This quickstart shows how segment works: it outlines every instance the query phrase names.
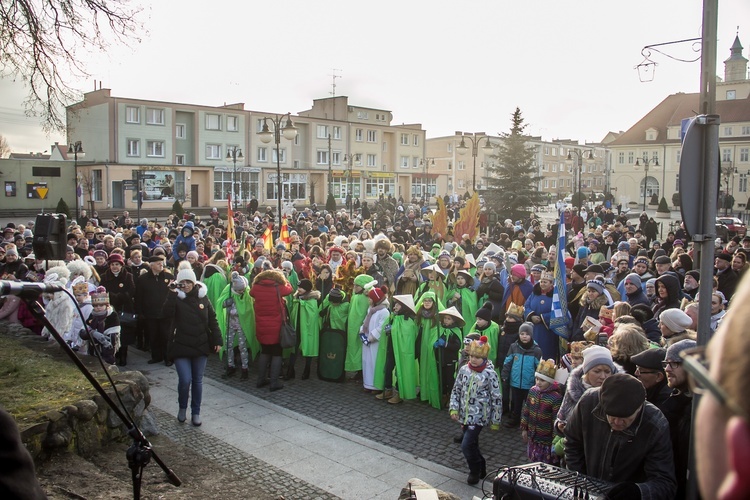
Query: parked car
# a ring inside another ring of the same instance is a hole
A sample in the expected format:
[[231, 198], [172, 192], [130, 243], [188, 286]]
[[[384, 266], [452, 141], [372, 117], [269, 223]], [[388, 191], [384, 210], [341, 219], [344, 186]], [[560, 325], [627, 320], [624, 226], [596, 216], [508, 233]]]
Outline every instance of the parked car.
[[717, 223], [720, 223], [726, 226], [728, 231], [728, 238], [731, 238], [737, 235], [743, 237], [746, 235], [747, 231], [746, 225], [739, 218], [733, 217], [717, 217]]

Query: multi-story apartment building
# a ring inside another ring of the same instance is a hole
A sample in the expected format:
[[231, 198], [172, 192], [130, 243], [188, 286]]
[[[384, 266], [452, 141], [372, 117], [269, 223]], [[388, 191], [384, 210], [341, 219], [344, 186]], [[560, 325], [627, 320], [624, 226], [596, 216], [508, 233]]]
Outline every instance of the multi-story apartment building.
[[279, 144], [262, 142], [258, 135], [266, 124], [272, 131], [277, 114], [247, 110], [243, 103], [220, 106], [210, 106], [114, 97], [109, 89], [99, 89], [84, 95], [84, 100], [67, 108], [67, 131], [70, 142], [81, 141], [86, 150], [86, 163], [77, 169], [93, 188], [84, 193], [84, 199], [92, 198], [100, 206], [130, 209], [137, 205], [137, 191], [129, 186], [139, 173], [142, 178], [144, 206], [148, 208], [169, 207], [177, 198], [188, 207], [218, 206], [226, 202], [234, 186], [235, 200], [243, 204], [256, 197], [261, 206], [276, 206], [278, 198], [278, 170], [281, 174], [282, 201], [302, 205], [313, 203], [325, 204], [329, 188], [341, 204], [348, 193], [363, 201], [373, 201], [381, 195], [408, 196], [415, 178], [413, 171], [401, 167], [406, 157], [410, 166], [424, 158], [425, 132], [419, 124], [393, 125], [391, 111], [349, 105], [345, 96], [315, 100], [311, 109], [289, 116], [297, 130], [296, 138], [288, 140], [281, 136]]
[[[682, 120], [695, 116], [700, 107], [698, 93], [676, 93], [667, 97], [629, 129], [621, 134], [609, 144], [612, 160], [612, 185], [617, 200], [627, 206], [629, 202], [640, 208], [645, 201], [647, 206], [653, 195], [666, 198], [668, 204], [672, 206], [672, 196], [678, 191]], [[748, 59], [743, 56], [740, 40], [736, 37], [730, 51], [730, 57], [724, 61], [725, 68], [724, 79], [717, 82], [716, 93], [716, 112], [720, 115], [719, 140], [721, 175], [720, 192], [734, 196], [738, 207], [746, 206], [748, 195], [748, 178], [750, 170], [750, 81], [748, 77]], [[648, 161], [648, 171], [645, 167], [644, 156]]]

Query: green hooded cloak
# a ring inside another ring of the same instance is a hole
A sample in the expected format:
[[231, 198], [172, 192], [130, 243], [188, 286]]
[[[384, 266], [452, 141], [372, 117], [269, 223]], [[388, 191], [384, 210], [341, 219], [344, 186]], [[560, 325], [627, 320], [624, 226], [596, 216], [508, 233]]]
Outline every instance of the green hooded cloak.
[[[246, 344], [250, 354], [251, 359], [255, 358], [260, 350], [260, 345], [256, 337], [254, 306], [254, 300], [249, 294], [249, 286], [240, 295], [231, 291], [231, 283], [224, 288], [218, 299], [217, 307], [215, 309], [218, 323], [222, 334], [223, 344], [219, 352], [220, 359], [223, 359], [224, 352], [227, 348], [226, 341], [226, 336], [229, 319], [229, 310], [223, 306], [224, 302], [231, 297], [234, 301], [236, 305], [241, 326], [246, 339]], [[235, 338], [235, 346], [238, 342]], [[231, 350], [235, 347], [231, 345]]]
[[303, 356], [308, 357], [317, 357], [319, 353], [320, 327], [319, 307], [317, 301], [320, 296], [320, 292], [316, 291], [310, 291], [303, 300], [296, 293], [294, 295], [291, 312], [291, 318], [295, 327], [300, 336], [300, 350]]
[[351, 296], [348, 314], [347, 327], [347, 349], [345, 365], [345, 371], [358, 371], [362, 370], [362, 343], [359, 334], [360, 329], [366, 317], [369, 306], [369, 300], [366, 294], [368, 285], [378, 283], [370, 275], [359, 275], [354, 279], [354, 284], [366, 289], [361, 293], [355, 293]]
[[[418, 331], [421, 336], [419, 363], [420, 400], [429, 401], [430, 405], [437, 409], [441, 409], [441, 394], [438, 368], [433, 346], [438, 339], [439, 323], [438, 313], [444, 309], [442, 303], [436, 299], [435, 291], [426, 291], [421, 297], [417, 305], [417, 319]], [[423, 303], [426, 298], [431, 298], [434, 302], [433, 308], [435, 312], [432, 318], [422, 318]]]

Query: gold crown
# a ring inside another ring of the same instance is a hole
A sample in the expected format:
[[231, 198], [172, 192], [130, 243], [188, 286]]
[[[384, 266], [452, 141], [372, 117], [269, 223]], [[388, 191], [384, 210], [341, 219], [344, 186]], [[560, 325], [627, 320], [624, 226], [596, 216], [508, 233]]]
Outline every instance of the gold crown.
[[593, 342], [579, 341], [570, 343], [570, 351], [571, 355], [576, 355], [580, 356], [584, 350], [592, 345], [594, 345]]
[[472, 341], [468, 346], [466, 350], [469, 355], [486, 359], [489, 355], [490, 347], [488, 340], [486, 336], [482, 336], [480, 339]]
[[509, 315], [522, 319], [524, 318], [524, 313], [525, 311], [524, 306], [518, 305], [512, 302], [507, 311], [507, 315]]
[[549, 359], [540, 361], [536, 370], [536, 374], [545, 380], [550, 382], [554, 381], [554, 379], [556, 372], [556, 368], [555, 363], [553, 359]]
[[337, 355], [337, 354], [333, 352], [330, 352], [326, 354], [327, 359], [332, 360], [336, 359]]
[[72, 288], [75, 295], [88, 295], [89, 291], [88, 283], [84, 281], [73, 285]]

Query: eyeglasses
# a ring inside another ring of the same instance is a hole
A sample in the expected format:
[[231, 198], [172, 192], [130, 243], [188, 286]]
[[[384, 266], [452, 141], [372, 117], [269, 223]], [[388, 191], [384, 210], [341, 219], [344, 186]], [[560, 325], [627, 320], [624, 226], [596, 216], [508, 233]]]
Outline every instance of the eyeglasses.
[[748, 414], [735, 402], [731, 399], [724, 389], [711, 379], [709, 361], [705, 355], [705, 346], [700, 346], [695, 348], [684, 350], [680, 354], [684, 361], [691, 392], [699, 394], [711, 393], [721, 405], [726, 407], [733, 413], [748, 420]]
[[660, 373], [662, 372], [651, 370], [643, 370], [639, 367], [637, 367], [636, 370], [637, 373], [642, 375], [647, 374], [653, 374]]
[[665, 370], [668, 367], [673, 370], [679, 367], [683, 364], [683, 361], [662, 361], [662, 366]]

